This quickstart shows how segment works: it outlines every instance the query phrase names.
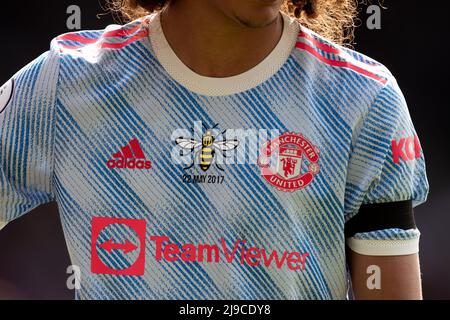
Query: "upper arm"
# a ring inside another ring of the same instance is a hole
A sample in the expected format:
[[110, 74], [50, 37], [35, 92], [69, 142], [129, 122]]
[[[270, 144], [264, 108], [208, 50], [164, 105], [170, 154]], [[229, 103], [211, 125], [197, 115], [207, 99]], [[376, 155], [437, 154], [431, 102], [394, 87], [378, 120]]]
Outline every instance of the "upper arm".
[[349, 269], [351, 276], [354, 298], [360, 300], [368, 300], [379, 299], [388, 300], [396, 300], [409, 299], [418, 300], [422, 299], [420, 268], [418, 253], [398, 256], [374, 256], [362, 255], [349, 250], [348, 255]]
[[0, 228], [12, 220], [28, 212], [39, 205], [53, 200], [52, 180], [53, 170], [53, 153], [55, 122], [55, 106], [56, 88], [59, 69], [59, 63], [58, 54], [51, 50], [39, 56], [24, 67], [2, 86], [0, 102]]
[[352, 283], [354, 298], [359, 299], [422, 299], [419, 259], [418, 255], [420, 233], [415, 225], [412, 204], [412, 200], [377, 204], [370, 204], [362, 205], [358, 214], [348, 221], [345, 228], [348, 248], [347, 257]]

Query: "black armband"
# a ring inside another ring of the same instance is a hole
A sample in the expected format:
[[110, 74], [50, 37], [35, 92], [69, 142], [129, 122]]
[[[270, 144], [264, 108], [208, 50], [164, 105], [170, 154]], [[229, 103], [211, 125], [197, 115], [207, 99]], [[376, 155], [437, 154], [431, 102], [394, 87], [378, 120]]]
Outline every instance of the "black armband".
[[386, 229], [396, 228], [405, 230], [417, 228], [416, 227], [412, 205], [412, 200], [406, 200], [404, 201], [384, 203], [366, 204], [361, 205], [359, 212], [353, 217], [345, 223], [345, 238], [352, 237], [354, 234]]

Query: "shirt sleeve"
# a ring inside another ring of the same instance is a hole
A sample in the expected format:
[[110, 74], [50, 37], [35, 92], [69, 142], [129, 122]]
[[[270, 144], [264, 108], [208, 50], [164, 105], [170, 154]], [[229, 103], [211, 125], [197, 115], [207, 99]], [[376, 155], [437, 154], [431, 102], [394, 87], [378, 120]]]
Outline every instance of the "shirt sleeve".
[[[414, 126], [404, 97], [396, 82], [393, 78], [381, 90], [373, 103], [361, 119], [354, 138], [348, 168], [345, 195], [345, 221], [347, 222], [357, 215], [361, 206], [368, 206], [378, 204], [398, 203], [411, 201], [411, 216], [413, 208], [425, 202], [429, 191], [429, 186], [426, 174], [425, 158], [419, 138]], [[387, 220], [385, 229], [360, 232], [347, 239], [347, 243], [351, 249], [361, 254], [374, 255], [400, 255], [418, 252], [418, 243], [420, 232], [415, 228], [406, 229], [398, 228], [395, 224], [389, 225], [390, 216], [406, 213], [393, 210], [389, 212], [383, 212], [383, 220]], [[392, 221], [399, 221], [399, 217], [393, 217]], [[377, 214], [377, 210], [372, 210], [373, 214]], [[384, 206], [388, 211], [390, 206]]]
[[32, 61], [20, 70], [0, 88], [0, 229], [9, 222], [25, 214], [40, 205], [54, 200], [52, 181], [53, 177], [55, 121], [55, 105], [59, 68], [59, 54], [52, 41], [52, 48]]

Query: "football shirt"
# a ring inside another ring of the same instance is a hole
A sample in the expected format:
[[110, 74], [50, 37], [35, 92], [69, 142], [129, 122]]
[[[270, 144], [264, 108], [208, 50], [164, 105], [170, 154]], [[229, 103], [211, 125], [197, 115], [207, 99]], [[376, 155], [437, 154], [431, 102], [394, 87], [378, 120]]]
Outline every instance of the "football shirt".
[[[201, 76], [184, 65], [169, 46], [161, 27], [158, 12], [123, 25], [111, 25], [102, 30], [90, 30], [66, 33], [52, 40], [50, 49], [16, 73], [0, 90], [0, 225], [4, 225], [44, 203], [57, 201], [71, 262], [81, 269], [81, 289], [76, 290], [76, 299], [345, 299], [349, 285], [346, 267], [344, 225], [365, 204], [397, 202], [411, 200], [414, 207], [426, 201], [428, 190], [424, 156], [403, 95], [390, 71], [381, 64], [361, 54], [328, 41], [283, 13], [284, 26], [282, 36], [273, 51], [252, 69], [233, 77], [215, 78]], [[383, 254], [417, 252], [418, 229], [391, 228], [355, 234], [347, 244], [362, 254], [377, 254], [372, 241], [384, 241]]]

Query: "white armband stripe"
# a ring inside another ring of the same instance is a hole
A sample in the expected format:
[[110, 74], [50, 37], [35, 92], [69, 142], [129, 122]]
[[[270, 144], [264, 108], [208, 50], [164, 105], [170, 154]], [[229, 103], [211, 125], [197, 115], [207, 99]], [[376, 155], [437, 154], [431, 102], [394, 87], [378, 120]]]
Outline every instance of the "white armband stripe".
[[392, 256], [407, 255], [414, 254], [419, 252], [419, 237], [411, 239], [393, 240], [376, 240], [358, 239], [351, 237], [347, 239], [347, 244], [350, 249], [359, 254], [365, 255], [376, 256]]

